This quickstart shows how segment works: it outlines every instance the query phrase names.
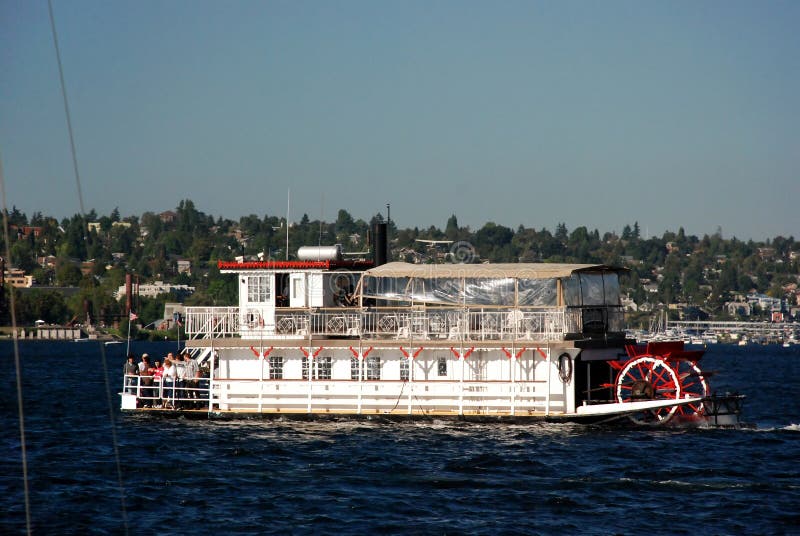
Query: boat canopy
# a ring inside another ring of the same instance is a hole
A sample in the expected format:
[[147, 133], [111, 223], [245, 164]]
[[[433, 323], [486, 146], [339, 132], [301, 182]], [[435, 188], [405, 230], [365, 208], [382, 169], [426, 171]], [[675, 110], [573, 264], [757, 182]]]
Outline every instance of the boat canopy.
[[619, 289], [618, 274], [626, 269], [605, 265], [585, 264], [529, 263], [471, 264], [416, 264], [393, 262], [365, 271], [362, 278], [361, 297], [397, 302], [454, 305], [519, 306], [600, 305], [619, 305]]

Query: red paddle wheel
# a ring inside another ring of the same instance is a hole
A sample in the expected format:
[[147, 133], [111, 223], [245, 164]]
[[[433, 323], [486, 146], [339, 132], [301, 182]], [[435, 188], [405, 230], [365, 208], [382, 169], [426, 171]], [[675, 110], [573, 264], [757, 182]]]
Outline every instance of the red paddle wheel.
[[[705, 397], [709, 395], [708, 383], [697, 363], [704, 353], [704, 350], [684, 350], [684, 341], [671, 341], [667, 342], [652, 342], [645, 345], [627, 345], [626, 349], [629, 359], [624, 362], [609, 362], [619, 372], [614, 385], [617, 402], [632, 402], [646, 400], [663, 400]], [[631, 416], [632, 420], [640, 424], [664, 424], [676, 416], [683, 422], [702, 419], [704, 408], [701, 402], [678, 406], [671, 406], [654, 410], [648, 410]]]

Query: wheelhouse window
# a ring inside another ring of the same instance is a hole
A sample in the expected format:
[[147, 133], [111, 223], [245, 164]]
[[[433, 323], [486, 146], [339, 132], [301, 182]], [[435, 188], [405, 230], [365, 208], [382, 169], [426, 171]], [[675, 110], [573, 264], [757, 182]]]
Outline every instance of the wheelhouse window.
[[571, 320], [570, 331], [578, 331], [585, 334], [600, 336], [611, 331], [619, 331], [622, 327], [621, 322], [619, 278], [617, 272], [579, 272], [564, 280], [564, 293], [566, 304], [579, 312]]
[[253, 303], [265, 303], [269, 302], [271, 297], [270, 276], [264, 275], [259, 275], [257, 276], [248, 276], [247, 281], [247, 290], [248, 302]]
[[283, 379], [283, 356], [269, 356], [269, 375], [270, 379]]
[[617, 273], [579, 273], [564, 280], [564, 292], [566, 304], [570, 306], [620, 306], [620, 293], [619, 278]]

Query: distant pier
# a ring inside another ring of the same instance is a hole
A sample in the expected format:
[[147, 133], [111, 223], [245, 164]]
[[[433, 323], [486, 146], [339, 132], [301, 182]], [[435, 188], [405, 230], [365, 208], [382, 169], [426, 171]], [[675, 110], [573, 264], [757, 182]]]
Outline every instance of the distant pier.
[[75, 327], [49, 326], [45, 327], [25, 328], [19, 328], [18, 335], [18, 339], [37, 340], [72, 340], [90, 338], [96, 338], [96, 336], [92, 337], [88, 337], [81, 328]]

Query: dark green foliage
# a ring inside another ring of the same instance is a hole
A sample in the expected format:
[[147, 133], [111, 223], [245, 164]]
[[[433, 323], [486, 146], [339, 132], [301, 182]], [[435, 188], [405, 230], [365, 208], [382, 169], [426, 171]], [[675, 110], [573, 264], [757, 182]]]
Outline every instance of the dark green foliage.
[[[172, 213], [122, 217], [116, 207], [108, 217], [92, 211], [59, 221], [36, 212], [29, 218], [14, 207], [9, 214], [9, 221], [18, 231], [9, 234], [11, 255], [7, 265], [35, 275], [38, 284], [79, 287], [78, 293], [67, 299], [55, 291], [28, 292], [20, 301], [20, 310], [26, 322], [40, 319], [61, 323], [86, 317], [109, 324], [125, 320], [124, 304], [113, 297], [128, 272], [142, 283], [158, 280], [195, 286], [196, 292], [185, 302], [189, 305], [234, 305], [237, 300], [236, 278], [218, 273], [217, 260], [232, 260], [235, 256], [280, 260], [287, 258], [285, 217], [250, 214], [236, 221], [208, 215], [197, 209], [191, 200], [182, 200]], [[460, 226], [456, 214], [448, 216], [443, 230], [436, 227], [399, 229], [390, 221], [392, 258], [411, 261], [417, 253], [426, 262], [434, 262], [432, 251], [447, 252], [430, 248], [416, 239], [466, 241], [475, 252], [472, 262], [568, 262], [624, 265], [632, 270], [623, 283], [623, 290], [638, 303], [683, 302], [721, 314], [721, 306], [736, 294], [754, 290], [785, 298], [800, 271], [796, 258], [800, 245], [791, 237], [777, 237], [762, 243], [723, 238], [720, 231], [700, 238], [686, 234], [683, 228], [659, 236], [643, 237], [638, 222], [624, 225], [620, 235], [580, 226], [570, 231], [563, 221], [556, 224], [554, 232], [521, 225], [514, 229], [490, 221], [476, 231]], [[299, 222], [289, 222], [289, 259], [293, 259], [299, 246], [343, 244], [346, 251], [363, 251], [369, 248], [369, 224], [341, 208], [331, 223], [303, 215]], [[141, 323], [147, 324], [161, 317], [164, 301], [174, 298], [166, 296], [136, 304]], [[645, 293], [642, 280], [658, 282], [658, 295]], [[178, 273], [178, 259], [191, 261], [191, 273]], [[7, 296], [0, 310], [0, 322], [8, 323]], [[39, 261], [48, 256], [55, 256], [55, 266], [41, 266]], [[37, 235], [20, 231], [27, 224], [38, 227]], [[377, 212], [368, 223], [385, 221], [385, 216]], [[81, 262], [95, 260], [84, 268], [88, 275], [81, 273]], [[90, 230], [88, 222], [100, 223]]]

